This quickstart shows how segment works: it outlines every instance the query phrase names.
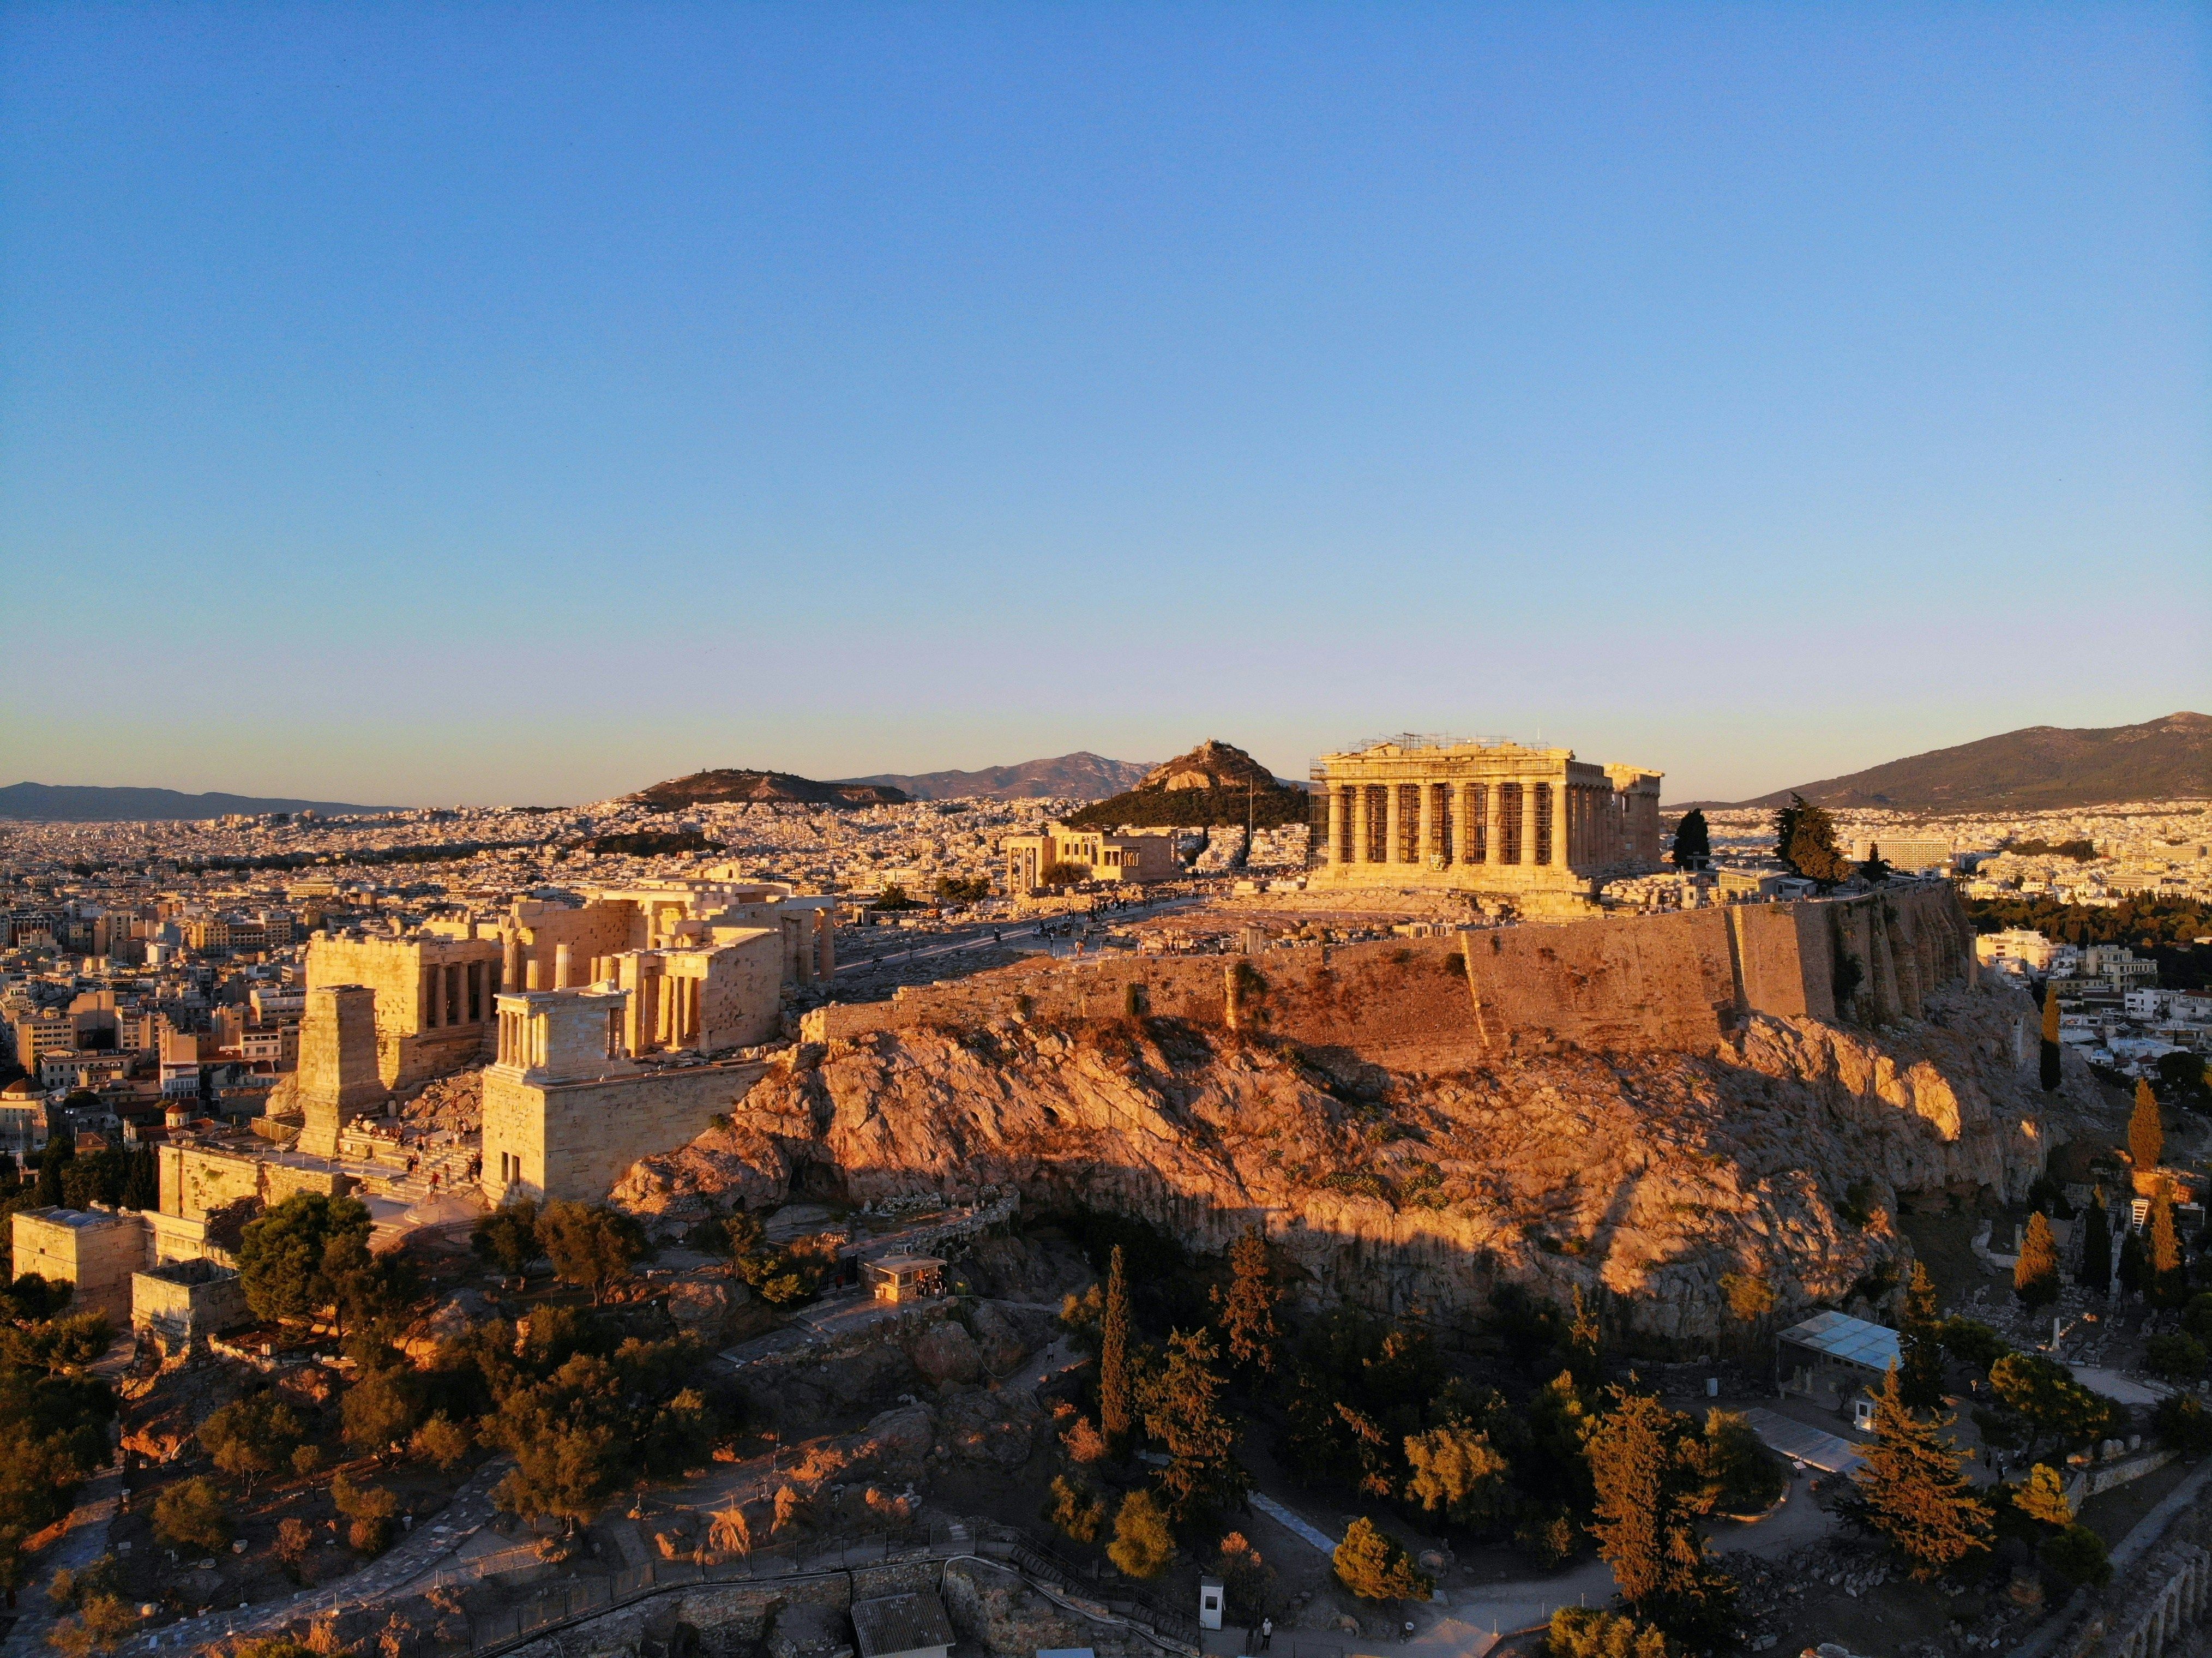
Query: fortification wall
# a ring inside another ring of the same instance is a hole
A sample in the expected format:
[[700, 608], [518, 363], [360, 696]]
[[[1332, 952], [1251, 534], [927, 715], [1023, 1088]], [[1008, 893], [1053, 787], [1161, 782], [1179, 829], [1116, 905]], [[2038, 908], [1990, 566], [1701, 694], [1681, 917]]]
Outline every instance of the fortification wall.
[[965, 1029], [1016, 1016], [1050, 1021], [1119, 1016], [1136, 999], [1152, 1015], [1264, 1029], [1307, 1044], [1352, 1046], [1381, 1064], [1470, 1063], [1498, 1048], [1566, 1042], [1605, 1050], [1708, 1048], [1752, 1012], [1838, 1020], [1838, 971], [1859, 981], [1840, 1017], [1871, 1024], [1917, 1015], [1923, 998], [1942, 984], [1973, 975], [1971, 930], [1950, 887], [1931, 882], [1859, 898], [1747, 906], [1470, 932], [1449, 938], [1273, 950], [1249, 957], [1125, 957], [1019, 965], [942, 986], [902, 991], [888, 1001], [814, 1009], [804, 1017], [802, 1035], [816, 1042], [878, 1030], [934, 1027]]
[[623, 1171], [641, 1158], [687, 1143], [706, 1129], [715, 1114], [732, 1112], [766, 1068], [757, 1062], [728, 1062], [621, 1074], [594, 1081], [540, 1084], [497, 1066], [484, 1072], [482, 1190], [495, 1204], [512, 1194], [549, 1199], [601, 1200]]

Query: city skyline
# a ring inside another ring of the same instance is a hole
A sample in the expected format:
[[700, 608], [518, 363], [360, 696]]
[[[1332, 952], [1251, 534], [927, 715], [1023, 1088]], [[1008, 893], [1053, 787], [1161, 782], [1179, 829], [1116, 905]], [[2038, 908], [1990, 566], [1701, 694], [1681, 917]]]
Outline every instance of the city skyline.
[[0, 778], [414, 804], [593, 800], [712, 765], [836, 777], [1003, 764], [1074, 750], [1157, 760], [1217, 736], [1294, 777], [1315, 753], [1397, 728], [1498, 732], [1664, 768], [1668, 799], [1735, 799], [2033, 725], [2112, 726], [2203, 706], [2212, 680], [2207, 26], [2197, 9], [1424, 12], [708, 10], [360, 13], [19, 8], [0, 27], [0, 559], [21, 614], [82, 625], [75, 650], [13, 652], [0, 683]]

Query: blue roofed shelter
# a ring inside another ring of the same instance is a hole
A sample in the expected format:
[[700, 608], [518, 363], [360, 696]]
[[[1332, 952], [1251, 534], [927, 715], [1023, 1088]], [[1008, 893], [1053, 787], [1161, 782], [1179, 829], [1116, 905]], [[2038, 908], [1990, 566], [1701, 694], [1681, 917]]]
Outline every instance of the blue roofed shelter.
[[1881, 1388], [1888, 1370], [1900, 1360], [1899, 1334], [1896, 1330], [1838, 1312], [1822, 1312], [1780, 1333], [1778, 1355], [1778, 1380], [1783, 1392], [1799, 1394], [1842, 1412], [1850, 1407], [1850, 1402]]

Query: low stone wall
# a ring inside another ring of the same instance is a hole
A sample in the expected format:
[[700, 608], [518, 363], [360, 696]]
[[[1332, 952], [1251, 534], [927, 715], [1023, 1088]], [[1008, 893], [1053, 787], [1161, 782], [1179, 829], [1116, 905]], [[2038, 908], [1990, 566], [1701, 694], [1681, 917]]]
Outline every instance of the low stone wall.
[[886, 1001], [813, 1009], [802, 1020], [802, 1038], [819, 1042], [876, 1030], [936, 1026], [963, 1029], [1018, 1016], [1049, 1021], [1117, 1017], [1136, 999], [1149, 1014], [1268, 1031], [1312, 1045], [1350, 1045], [1382, 1064], [1408, 1050], [1442, 1050], [1471, 1058], [1522, 1043], [1569, 1042], [1607, 1050], [1708, 1048], [1748, 1012], [1836, 1019], [1837, 969], [1856, 970], [1859, 987], [1844, 1012], [1869, 1024], [1917, 1015], [1929, 991], [1974, 972], [1971, 929], [1951, 888], [1930, 882], [1857, 899], [1759, 905], [1471, 931], [1453, 938], [1270, 950], [1251, 957], [1131, 957], [1018, 965], [936, 987], [903, 989]]

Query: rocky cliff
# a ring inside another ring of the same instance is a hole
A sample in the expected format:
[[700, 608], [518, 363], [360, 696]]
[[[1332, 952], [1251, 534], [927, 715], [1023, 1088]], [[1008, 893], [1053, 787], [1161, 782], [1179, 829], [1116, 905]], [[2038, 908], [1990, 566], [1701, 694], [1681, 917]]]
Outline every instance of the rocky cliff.
[[1597, 1297], [1623, 1328], [1694, 1346], [1720, 1334], [1722, 1274], [1756, 1275], [1774, 1285], [1782, 1310], [1850, 1297], [1854, 1284], [1904, 1248], [1881, 1213], [1861, 1224], [1844, 1212], [1893, 1209], [1898, 1192], [2021, 1194], [2043, 1168], [2051, 1142], [2069, 1138], [2100, 1109], [2094, 1083], [2071, 1063], [2059, 1096], [2038, 1090], [2033, 1008], [2015, 991], [1954, 984], [1923, 998], [1922, 1017], [1871, 1029], [1753, 1011], [1722, 1040], [1698, 1051], [1493, 1048], [1480, 1063], [1385, 1068], [1353, 1053], [1172, 1020], [997, 1021], [967, 1031], [879, 1030], [799, 1049], [754, 1088], [733, 1127], [631, 1170], [622, 1193], [642, 1208], [677, 1213], [702, 1195], [736, 1187], [757, 1199], [794, 1187], [860, 1199], [1013, 1185], [1031, 1208], [1085, 1206], [1141, 1216], [1200, 1250], [1219, 1250], [1246, 1224], [1261, 1224], [1300, 1272], [1306, 1298], [1455, 1316], [1476, 1311], [1502, 1280], [1563, 1298], [1576, 1286]]

